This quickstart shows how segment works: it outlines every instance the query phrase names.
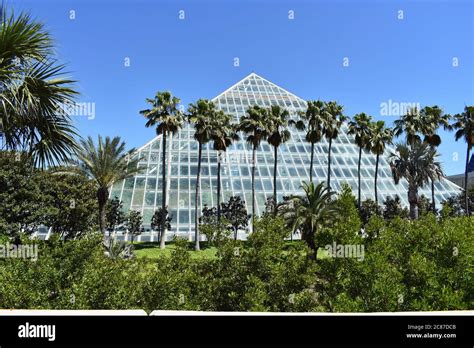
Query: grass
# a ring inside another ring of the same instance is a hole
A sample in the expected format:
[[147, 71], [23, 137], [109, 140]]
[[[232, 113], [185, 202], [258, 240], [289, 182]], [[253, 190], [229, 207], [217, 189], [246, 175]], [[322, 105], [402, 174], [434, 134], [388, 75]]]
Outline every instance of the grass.
[[[157, 259], [163, 256], [168, 257], [175, 250], [176, 246], [174, 242], [170, 242], [166, 243], [166, 248], [163, 250], [159, 248], [159, 242], [134, 242], [134, 254], [139, 258]], [[188, 251], [192, 259], [215, 259], [217, 252], [217, 247], [209, 247], [206, 242], [201, 242], [201, 251], [194, 251], [194, 243], [190, 242], [188, 246], [189, 251]], [[318, 253], [318, 259], [328, 258], [328, 252], [323, 248], [319, 248]], [[287, 247], [291, 247], [292, 244], [297, 243], [301, 243], [301, 241], [286, 241]]]
[[[166, 243], [166, 247], [164, 250], [160, 249], [158, 242], [138, 242], [134, 244], [134, 253], [138, 258], [142, 258], [157, 259], [163, 256], [168, 257], [175, 250], [176, 246], [174, 242]], [[189, 243], [189, 252], [192, 259], [216, 259], [217, 248], [213, 247], [209, 247], [204, 244], [206, 243], [201, 243], [201, 250], [199, 251], [194, 250], [194, 243]]]

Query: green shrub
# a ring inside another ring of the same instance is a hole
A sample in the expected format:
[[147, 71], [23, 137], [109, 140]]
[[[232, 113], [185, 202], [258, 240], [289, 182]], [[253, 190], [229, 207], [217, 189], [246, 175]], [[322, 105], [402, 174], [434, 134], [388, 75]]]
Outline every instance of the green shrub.
[[0, 308], [59, 309], [132, 309], [141, 308], [146, 310], [283, 311], [367, 311], [464, 310], [474, 308], [474, 272], [472, 266], [474, 239], [472, 232], [474, 217], [444, 218], [439, 222], [431, 213], [416, 221], [397, 218], [387, 221], [373, 215], [365, 226], [364, 237], [360, 233], [360, 220], [350, 195], [346, 193], [338, 196], [338, 205], [345, 208], [332, 229], [324, 231], [318, 241], [320, 249], [327, 243], [364, 245], [364, 256], [362, 260], [352, 257], [325, 257], [312, 260], [307, 257], [309, 250], [303, 241], [288, 241], [289, 233], [282, 220], [269, 215], [257, 220], [254, 231], [246, 242], [227, 239], [219, 245], [216, 259], [195, 259], [191, 257], [188, 241], [177, 239], [170, 255], [163, 255], [158, 260], [109, 258], [104, 254], [103, 239], [100, 234], [90, 234], [78, 240], [62, 240], [55, 236], [47, 241], [32, 240], [26, 235], [19, 239], [22, 244], [38, 244], [38, 261], [8, 258], [0, 260]]

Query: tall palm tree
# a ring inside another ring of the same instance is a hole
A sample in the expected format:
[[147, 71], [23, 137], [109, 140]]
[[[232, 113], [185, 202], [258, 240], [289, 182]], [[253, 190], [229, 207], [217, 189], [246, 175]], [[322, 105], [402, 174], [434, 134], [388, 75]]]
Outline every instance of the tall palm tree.
[[252, 172], [251, 176], [252, 184], [252, 227], [254, 226], [255, 218], [255, 209], [256, 205], [255, 194], [255, 180], [256, 158], [256, 151], [262, 140], [266, 139], [268, 135], [268, 110], [255, 105], [247, 109], [247, 114], [240, 119], [239, 130], [247, 135], [246, 140], [252, 147]]
[[105, 234], [106, 226], [106, 205], [109, 194], [109, 189], [115, 181], [123, 180], [139, 172], [138, 164], [139, 158], [130, 156], [134, 150], [125, 151], [125, 142], [121, 141], [120, 137], [115, 137], [112, 139], [106, 136], [105, 141], [99, 135], [97, 145], [90, 136], [85, 140], [80, 140], [80, 147], [77, 152], [77, 160], [74, 161], [76, 168], [95, 181], [97, 188], [97, 196], [99, 211], [99, 224], [101, 232]]
[[464, 186], [464, 195], [466, 211], [466, 215], [469, 215], [470, 209], [469, 210], [468, 189], [468, 167], [470, 155], [470, 152], [474, 144], [474, 106], [465, 106], [464, 112], [460, 114], [456, 114], [454, 117], [455, 122], [452, 127], [456, 130], [455, 137], [456, 141], [462, 138], [466, 141], [467, 146], [466, 157], [465, 171]]
[[353, 120], [348, 123], [349, 129], [348, 134], [354, 135], [355, 139], [355, 142], [359, 148], [358, 167], [358, 205], [359, 211], [361, 208], [361, 179], [360, 170], [361, 166], [362, 150], [370, 150], [371, 128], [370, 126], [372, 118], [364, 113], [360, 113], [355, 115]]
[[[167, 186], [166, 183], [166, 155], [167, 135], [176, 133], [183, 125], [184, 119], [184, 114], [179, 108], [180, 99], [172, 95], [169, 91], [164, 92], [157, 92], [153, 99], [149, 98], [146, 99], [147, 103], [151, 105], [151, 109], [140, 110], [140, 114], [147, 118], [146, 127], [152, 127], [156, 126], [156, 134], [162, 136], [162, 211], [165, 211], [166, 207]], [[162, 219], [162, 224], [160, 242], [160, 248], [165, 249], [166, 223], [166, 218], [164, 213]]]
[[202, 151], [203, 145], [212, 140], [215, 128], [215, 121], [218, 116], [217, 110], [213, 102], [204, 99], [200, 99], [194, 104], [190, 104], [188, 108], [188, 115], [187, 113], [188, 122], [194, 126], [195, 131], [194, 138], [198, 143], [198, 163], [196, 184], [195, 199], [195, 250], [200, 250], [200, 243], [198, 214], [200, 207], [199, 201], [200, 191], [200, 181], [201, 169]]
[[299, 115], [306, 131], [306, 141], [311, 144], [310, 175], [310, 182], [314, 181], [313, 180], [314, 149], [316, 143], [320, 142], [323, 136], [322, 129], [323, 122], [322, 115], [325, 106], [324, 102], [320, 100], [314, 101], [309, 100], [307, 103], [307, 108], [305, 112], [301, 112]]
[[436, 160], [438, 156], [435, 149], [425, 142], [414, 142], [412, 145], [408, 144], [397, 144], [395, 153], [390, 154], [389, 159], [395, 184], [398, 184], [403, 177], [408, 181], [408, 190], [407, 194], [410, 207], [410, 219], [418, 219], [418, 189], [422, 187], [435, 177], [442, 177], [443, 174], [440, 163]]
[[323, 111], [321, 115], [323, 122], [323, 133], [325, 137], [329, 142], [328, 151], [328, 173], [327, 186], [330, 191], [331, 189], [330, 183], [331, 175], [331, 157], [332, 141], [338, 137], [340, 129], [347, 117], [343, 115], [343, 107], [339, 105], [334, 101], [330, 101], [323, 106]]
[[[423, 130], [424, 139], [423, 141], [427, 143], [435, 149], [441, 144], [441, 137], [437, 133], [438, 128], [441, 126], [446, 130], [450, 130], [451, 129], [449, 121], [450, 121], [450, 115], [444, 114], [442, 109], [437, 106], [431, 106], [433, 107], [426, 106], [420, 110], [420, 114], [425, 126]], [[436, 214], [435, 191], [435, 186], [434, 184], [435, 180], [431, 180], [432, 210], [434, 214]]]
[[315, 237], [316, 233], [336, 219], [337, 215], [337, 208], [332, 198], [332, 192], [326, 187], [324, 182], [317, 185], [311, 182], [309, 184], [303, 181], [302, 188], [305, 194], [302, 196], [293, 196], [278, 205], [278, 213], [284, 220], [287, 227], [291, 228], [292, 232], [301, 231], [301, 237], [312, 251], [311, 259], [316, 259], [318, 248], [315, 241]]
[[77, 94], [73, 87], [74, 81], [64, 77], [64, 66], [57, 63], [53, 56], [54, 50], [51, 37], [42, 24], [31, 18], [28, 14], [21, 13], [17, 16], [7, 14], [0, 4], [0, 137], [2, 141], [2, 149], [19, 151], [23, 151], [32, 157], [36, 166], [44, 167], [65, 162], [72, 158], [78, 147], [74, 138], [77, 134], [70, 117], [65, 111], [64, 105], [72, 105]]
[[370, 141], [370, 149], [372, 153], [376, 155], [375, 180], [374, 178], [375, 201], [378, 205], [378, 193], [377, 188], [378, 172], [379, 160], [380, 156], [385, 152], [386, 145], [392, 142], [393, 133], [391, 129], [385, 127], [384, 121], [378, 121], [371, 124], [370, 129], [371, 136]]
[[409, 145], [413, 145], [416, 142], [422, 141], [420, 134], [426, 134], [428, 125], [427, 121], [418, 108], [415, 107], [408, 110], [406, 114], [402, 116], [398, 119], [394, 121], [394, 129], [393, 127], [394, 136], [398, 137], [405, 133], [406, 141]]
[[232, 116], [226, 114], [222, 111], [218, 111], [216, 114], [216, 117], [212, 127], [213, 127], [212, 133], [211, 137], [213, 142], [213, 148], [218, 152], [217, 173], [217, 219], [220, 223], [221, 211], [220, 203], [221, 193], [221, 182], [220, 178], [221, 174], [221, 159], [222, 153], [226, 151], [229, 146], [235, 141], [240, 140], [237, 131], [237, 125], [232, 123]]
[[268, 135], [267, 142], [274, 147], [274, 161], [273, 184], [273, 199], [274, 213], [276, 216], [277, 210], [276, 211], [277, 199], [277, 175], [278, 153], [278, 149], [280, 145], [290, 140], [291, 134], [288, 128], [291, 126], [295, 126], [301, 130], [304, 124], [291, 119], [288, 110], [284, 109], [277, 105], [273, 105], [268, 110], [269, 119], [268, 124]]

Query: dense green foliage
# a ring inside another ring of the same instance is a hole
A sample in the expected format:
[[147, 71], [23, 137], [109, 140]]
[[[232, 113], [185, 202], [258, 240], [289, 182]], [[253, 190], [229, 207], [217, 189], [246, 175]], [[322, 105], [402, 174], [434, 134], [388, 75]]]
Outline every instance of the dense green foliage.
[[321, 248], [331, 244], [354, 245], [364, 246], [363, 258], [326, 256], [313, 261], [306, 256], [312, 252], [302, 241], [287, 242], [290, 232], [283, 220], [268, 215], [258, 220], [254, 231], [246, 242], [227, 239], [219, 244], [216, 256], [208, 259], [191, 257], [187, 240], [176, 240], [173, 250], [157, 259], [110, 257], [105, 255], [100, 235], [91, 234], [79, 240], [63, 241], [55, 238], [45, 241], [22, 240], [23, 244], [39, 243], [39, 253], [37, 262], [12, 258], [0, 259], [0, 308], [40, 308], [107, 309], [143, 308], [149, 311], [156, 309], [238, 311], [391, 311], [472, 309], [474, 304], [474, 271], [471, 266], [474, 244], [472, 232], [473, 218], [463, 217], [436, 219], [430, 212], [414, 222], [397, 217], [388, 221], [376, 216], [371, 217], [365, 228], [365, 237], [360, 232], [361, 221], [356, 206], [356, 201], [349, 190], [344, 190], [336, 200], [342, 215], [331, 228], [323, 228], [315, 237], [316, 244]]
[[466, 211], [470, 216], [473, 212], [474, 202], [474, 187], [470, 187], [472, 188], [468, 192], [468, 209], [466, 210], [466, 202], [464, 193], [462, 193], [457, 196], [452, 196], [443, 202], [442, 203], [442, 208], [440, 212], [442, 216], [461, 216], [466, 215]]
[[93, 183], [83, 176], [57, 173], [51, 170], [41, 171], [35, 169], [30, 161], [18, 153], [0, 152], [0, 234], [16, 237], [22, 231], [28, 234], [33, 233], [42, 224], [51, 227], [53, 232], [57, 233], [67, 238], [74, 238], [95, 230], [97, 223], [97, 206]]
[[[321, 305], [327, 310], [336, 311], [396, 311], [472, 309], [474, 305], [474, 271], [470, 265], [474, 251], [474, 237], [472, 233], [473, 218], [456, 218], [439, 221], [429, 212], [416, 221], [410, 222], [399, 217], [386, 221], [374, 214], [365, 227], [365, 238], [360, 237], [356, 213], [342, 210], [344, 217], [341, 225], [337, 226], [329, 232], [338, 244], [362, 244], [365, 250], [363, 262], [353, 258], [325, 258], [318, 261], [318, 283], [316, 289], [322, 301]], [[325, 242], [331, 242], [330, 237]]]
[[[397, 152], [389, 157], [394, 181], [407, 180], [410, 211], [402, 207], [399, 197], [387, 197], [382, 208], [378, 204], [377, 181], [379, 161], [394, 136], [382, 121], [372, 122], [370, 116], [358, 114], [348, 126], [359, 149], [358, 202], [345, 184], [335, 198], [331, 189], [331, 149], [347, 117], [337, 102], [309, 101], [299, 120], [293, 120], [288, 110], [277, 106], [265, 108], [251, 104], [238, 125], [210, 101], [201, 99], [187, 108], [188, 123], [194, 126], [194, 140], [199, 143], [195, 199], [195, 254], [190, 254], [188, 241], [178, 239], [157, 258], [133, 257], [133, 237], [143, 230], [141, 212], [131, 210], [126, 220], [119, 199], [109, 200], [109, 188], [116, 182], [139, 173], [138, 159], [118, 137], [81, 140], [78, 148], [75, 130], [68, 115], [61, 111], [63, 104], [71, 106], [76, 95], [71, 80], [64, 78], [62, 66], [56, 63], [51, 39], [44, 26], [25, 14], [6, 16], [2, 10], [0, 28], [0, 139], [0, 308], [59, 309], [123, 309], [127, 308], [222, 311], [394, 311], [474, 309], [474, 245], [472, 209], [474, 197], [466, 191], [460, 196], [447, 199], [437, 217], [434, 183], [444, 176], [435, 149], [442, 142], [436, 131], [439, 127], [456, 130], [455, 139], [466, 142], [465, 186], [468, 187], [468, 163], [474, 142], [474, 106], [466, 106], [463, 113], [451, 117], [435, 106], [411, 110], [394, 123], [395, 136], [405, 136], [406, 143], [397, 145]], [[246, 242], [237, 240], [238, 232], [247, 229], [249, 217], [240, 196], [221, 204], [220, 155], [217, 173], [217, 207], [204, 207], [202, 218], [198, 220], [202, 147], [212, 141], [214, 150], [220, 154], [237, 139], [238, 129], [252, 148], [252, 232]], [[310, 178], [303, 186], [304, 196], [290, 196], [277, 205], [278, 147], [290, 138], [292, 126], [306, 130], [306, 141], [311, 144]], [[139, 112], [162, 138], [161, 167], [167, 168], [167, 138], [183, 127], [185, 120], [179, 99], [168, 92], [157, 92], [154, 98], [146, 100], [150, 108]], [[273, 196], [263, 217], [256, 216], [255, 175], [257, 150], [264, 140], [274, 147]], [[361, 202], [360, 167], [362, 151], [375, 153], [374, 201]], [[171, 227], [166, 204], [167, 189], [166, 170], [162, 170], [162, 207], [153, 214], [151, 227], [160, 234], [160, 248], [164, 250], [166, 233]], [[314, 144], [327, 139], [327, 183], [313, 183]], [[5, 257], [4, 250], [11, 243], [38, 247], [37, 259]], [[105, 230], [113, 231], [125, 222], [132, 244], [114, 239], [103, 240]], [[30, 237], [41, 225], [49, 226], [53, 233], [48, 241], [40, 241]], [[76, 166], [52, 170], [37, 170], [64, 162], [76, 156]], [[418, 194], [418, 190], [428, 184], [433, 188], [431, 200]], [[207, 237], [208, 250], [200, 251], [199, 230]], [[297, 232], [302, 240], [288, 241]]]

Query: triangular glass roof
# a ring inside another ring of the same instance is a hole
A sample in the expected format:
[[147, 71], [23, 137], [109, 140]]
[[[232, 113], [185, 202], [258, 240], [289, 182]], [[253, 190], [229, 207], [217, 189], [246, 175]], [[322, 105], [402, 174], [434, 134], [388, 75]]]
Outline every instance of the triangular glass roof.
[[[167, 153], [167, 166], [166, 171], [169, 191], [167, 204], [173, 218], [171, 232], [193, 236], [194, 222], [194, 198], [197, 168], [197, 144], [193, 137], [193, 129], [188, 124], [176, 134], [169, 138]], [[123, 201], [125, 209], [139, 210], [143, 213], [145, 227], [149, 227], [150, 220], [154, 210], [161, 206], [161, 155], [162, 137], [158, 136], [136, 151], [144, 160], [138, 165], [145, 169], [141, 174], [114, 184], [110, 196], [116, 196]], [[306, 101], [254, 73], [252, 73], [213, 99], [219, 109], [232, 115], [238, 121], [250, 105], [266, 106], [279, 105], [288, 109], [293, 116], [306, 109]], [[284, 196], [301, 192], [301, 182], [309, 180], [310, 144], [306, 142], [304, 132], [291, 129], [291, 140], [279, 147], [277, 188], [279, 201]], [[241, 196], [247, 205], [247, 210], [251, 212], [251, 149], [245, 142], [245, 137], [241, 136], [242, 140], [233, 144], [224, 155], [221, 176], [222, 192], [221, 203], [234, 195]], [[331, 175], [331, 188], [338, 190], [344, 182], [348, 184], [357, 192], [357, 170], [358, 148], [353, 141], [353, 137], [347, 135], [347, 126], [343, 125], [339, 137], [333, 141]], [[257, 214], [262, 214], [266, 199], [272, 196], [273, 184], [273, 148], [263, 141], [257, 153], [256, 189], [257, 205]], [[201, 209], [203, 205], [216, 206], [217, 162], [217, 154], [208, 143], [203, 150], [201, 177]], [[404, 205], [408, 205], [407, 198], [407, 184], [404, 180], [398, 185], [394, 184], [386, 156], [380, 156], [378, 186], [379, 202], [383, 202], [387, 196], [399, 195]], [[374, 198], [375, 155], [364, 153], [361, 168], [362, 199]], [[328, 143], [324, 140], [315, 145], [314, 166], [314, 182], [327, 181], [327, 159]], [[437, 204], [452, 195], [459, 193], [459, 187], [447, 180], [435, 183]], [[142, 234], [141, 240], [157, 239], [154, 234]], [[431, 197], [431, 192], [428, 187], [420, 190], [420, 194]], [[386, 154], [393, 150], [388, 148]]]

